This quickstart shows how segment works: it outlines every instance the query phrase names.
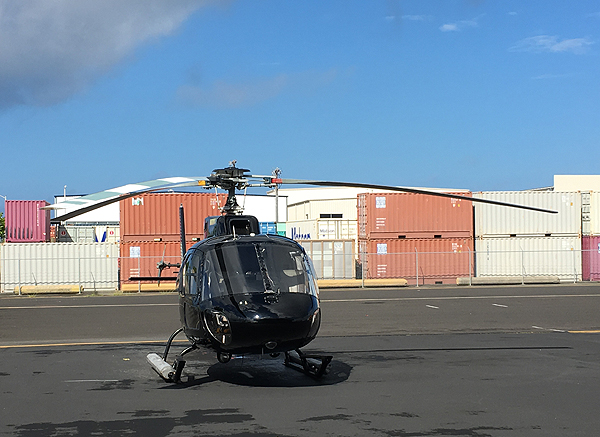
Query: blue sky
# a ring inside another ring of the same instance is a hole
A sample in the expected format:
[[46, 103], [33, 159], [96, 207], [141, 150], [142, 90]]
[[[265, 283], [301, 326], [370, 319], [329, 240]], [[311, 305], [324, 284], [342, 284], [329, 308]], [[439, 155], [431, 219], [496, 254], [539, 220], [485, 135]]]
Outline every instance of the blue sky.
[[598, 174], [600, 159], [600, 4], [596, 1], [361, 0], [319, 1], [242, 0], [220, 1], [168, 0], [79, 2], [75, 0], [3, 0], [0, 4], [0, 194], [11, 199], [51, 199], [67, 186], [67, 194], [86, 194], [129, 183], [170, 176], [204, 176], [233, 160], [257, 174], [268, 174], [278, 166], [287, 178], [322, 179], [411, 186], [465, 188], [473, 190], [517, 190], [552, 185], [554, 174]]

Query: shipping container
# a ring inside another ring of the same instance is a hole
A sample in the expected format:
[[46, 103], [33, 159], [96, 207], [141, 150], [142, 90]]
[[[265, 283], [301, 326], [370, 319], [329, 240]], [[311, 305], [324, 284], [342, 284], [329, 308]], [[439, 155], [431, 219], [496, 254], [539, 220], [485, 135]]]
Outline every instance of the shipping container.
[[584, 236], [582, 239], [582, 275], [584, 281], [600, 281], [600, 236]]
[[68, 224], [66, 225], [58, 225], [56, 238], [58, 242], [77, 242], [82, 243], [101, 242], [118, 243], [119, 241], [120, 230], [119, 226], [101, 226], [72, 225]]
[[354, 220], [332, 219], [323, 219], [321, 220], [304, 220], [287, 222], [287, 226], [286, 237], [296, 240], [356, 240], [357, 236], [357, 222]]
[[50, 205], [45, 200], [36, 200], [32, 201], [24, 200], [5, 200], [5, 220], [6, 242], [46, 242], [50, 241], [50, 210], [44, 210], [40, 208]]
[[354, 246], [355, 242], [350, 240], [323, 241], [309, 240], [298, 241], [304, 248], [311, 259], [315, 268], [316, 274], [318, 279], [351, 279], [355, 277], [355, 261]]
[[204, 232], [204, 219], [209, 216], [220, 215], [220, 208], [225, 204], [226, 198], [225, 194], [205, 193], [146, 193], [136, 197], [120, 201], [121, 219], [121, 241], [152, 241], [156, 238], [160, 238], [164, 241], [179, 241], [180, 230], [179, 221], [179, 206], [184, 205], [186, 234], [191, 237], [203, 238]]
[[457, 277], [468, 277], [474, 275], [473, 248], [473, 238], [451, 238], [449, 239], [387, 239], [359, 240], [359, 259], [362, 276], [369, 279], [382, 278], [405, 278], [410, 285], [437, 284], [456, 284]]
[[557, 214], [546, 213], [515, 208], [479, 203], [475, 203], [475, 237], [516, 236], [576, 236], [581, 235], [581, 194], [576, 192], [521, 191], [512, 191], [508, 192], [484, 192], [474, 193], [473, 197], [558, 211]]
[[109, 289], [116, 290], [118, 286], [118, 245], [110, 243], [91, 243], [87, 244], [73, 243], [7, 243], [2, 245], [0, 278], [2, 292], [13, 292], [23, 286], [34, 285], [38, 286], [51, 285], [78, 285], [87, 290]]
[[[403, 238], [411, 239], [448, 238], [473, 238], [473, 209], [470, 201], [459, 199], [409, 193], [381, 193], [375, 194], [358, 194], [358, 233], [360, 239]], [[471, 197], [470, 192], [455, 193], [462, 196]]]
[[273, 222], [260, 222], [259, 225], [261, 234], [266, 234], [277, 235], [277, 224]]
[[[159, 274], [158, 263], [164, 263], [173, 265], [181, 262], [181, 246], [179, 241], [160, 241], [162, 242], [150, 241], [124, 242], [122, 241], [120, 245], [120, 279], [121, 283], [136, 283], [140, 281], [130, 280], [131, 277], [157, 277]], [[179, 269], [174, 266], [163, 270], [161, 276], [168, 277], [174, 277]], [[188, 249], [197, 242], [189, 240], [186, 243], [186, 249]]]
[[[151, 241], [155, 238], [160, 238], [164, 241], [179, 241], [179, 206], [184, 205], [186, 234], [196, 237], [204, 237], [204, 218], [211, 216], [219, 216], [226, 201], [226, 196], [223, 192], [218, 194], [210, 193], [147, 193], [120, 202], [121, 214], [121, 241]], [[252, 196], [238, 196], [237, 200], [247, 214], [256, 216], [259, 222], [275, 222], [275, 213], [276, 199], [271, 196]], [[286, 216], [285, 212], [286, 208], [285, 198], [279, 198], [279, 221], [285, 221]]]
[[590, 195], [589, 225], [589, 235], [594, 236], [600, 236], [600, 192], [591, 192]]
[[352, 198], [327, 200], [329, 199], [308, 200], [288, 206], [288, 221], [314, 220], [319, 219], [336, 219], [357, 220], [357, 197]]
[[566, 236], [562, 237], [537, 237], [489, 238], [477, 239], [475, 243], [476, 253], [476, 273], [478, 277], [501, 277], [556, 276], [565, 281], [572, 281], [581, 280], [582, 276], [581, 239], [577, 236]]

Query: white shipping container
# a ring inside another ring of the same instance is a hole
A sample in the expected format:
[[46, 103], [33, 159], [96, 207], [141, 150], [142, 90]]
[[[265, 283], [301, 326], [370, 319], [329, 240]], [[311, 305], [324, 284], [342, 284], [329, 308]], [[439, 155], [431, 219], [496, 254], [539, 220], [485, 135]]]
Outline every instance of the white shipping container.
[[581, 238], [574, 236], [567, 237], [527, 237], [505, 238], [490, 238], [476, 239], [475, 244], [476, 255], [475, 257], [476, 277], [496, 277], [509, 276], [516, 277], [539, 276], [557, 276], [562, 280], [567, 281], [582, 280]]
[[356, 240], [357, 236], [357, 220], [323, 219], [321, 220], [309, 220], [291, 221], [286, 223], [286, 237], [296, 240]]
[[118, 286], [118, 267], [119, 245], [111, 243], [7, 243], [2, 246], [0, 265], [0, 292], [14, 292], [16, 287], [28, 285], [79, 285], [89, 290], [106, 289], [116, 290]]
[[119, 241], [120, 230], [119, 226], [107, 226], [103, 225], [99, 226], [75, 225], [65, 224], [67, 225], [59, 225], [57, 231], [57, 241], [63, 243], [71, 242], [80, 243], [106, 242], [111, 243], [118, 243]]
[[553, 214], [474, 202], [475, 230], [476, 238], [492, 236], [540, 236], [581, 235], [581, 196], [579, 192], [512, 191], [508, 192], [485, 192], [473, 193], [473, 197], [547, 209], [557, 211], [557, 214]]
[[590, 202], [589, 225], [589, 231], [591, 236], [600, 236], [600, 192], [590, 192]]

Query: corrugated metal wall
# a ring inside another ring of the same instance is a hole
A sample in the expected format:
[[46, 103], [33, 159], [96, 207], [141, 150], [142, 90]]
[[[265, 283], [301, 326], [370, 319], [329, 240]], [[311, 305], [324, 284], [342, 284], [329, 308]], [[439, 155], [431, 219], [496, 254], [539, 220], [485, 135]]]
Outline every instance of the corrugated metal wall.
[[16, 287], [27, 285], [36, 285], [67, 284], [80, 285], [87, 289], [117, 289], [119, 245], [110, 243], [92, 243], [88, 244], [70, 243], [5, 243], [2, 247], [0, 264], [1, 268], [0, 277], [2, 292], [13, 292]]
[[[470, 201], [451, 198], [422, 195], [410, 193], [387, 193], [373, 194], [367, 193], [358, 195], [358, 234], [360, 239], [398, 238], [473, 238], [473, 209]], [[465, 196], [470, 197], [470, 193], [456, 193]]]
[[5, 219], [6, 242], [46, 242], [50, 240], [50, 211], [40, 209], [50, 204], [46, 201], [12, 200], [6, 200], [5, 205], [6, 221]]
[[600, 281], [600, 236], [584, 236], [582, 240], [582, 273], [584, 281]]
[[364, 278], [404, 278], [412, 285], [417, 284], [456, 284], [456, 278], [473, 276], [474, 272], [473, 253], [473, 239], [393, 239], [359, 240], [360, 253]]
[[581, 238], [577, 236], [567, 236], [565, 237], [535, 237], [493, 238], [479, 239], [475, 241], [476, 257], [476, 272], [478, 277], [501, 276], [557, 276], [562, 280], [582, 280]]
[[590, 192], [590, 206], [589, 225], [590, 223], [589, 235], [594, 236], [600, 236], [600, 192]]
[[536, 191], [518, 192], [512, 191], [510, 192], [484, 192], [474, 193], [473, 197], [535, 207], [558, 211], [558, 214], [552, 214], [480, 203], [475, 203], [475, 237], [522, 236], [544, 236], [581, 235], [581, 197], [579, 192], [548, 192]]

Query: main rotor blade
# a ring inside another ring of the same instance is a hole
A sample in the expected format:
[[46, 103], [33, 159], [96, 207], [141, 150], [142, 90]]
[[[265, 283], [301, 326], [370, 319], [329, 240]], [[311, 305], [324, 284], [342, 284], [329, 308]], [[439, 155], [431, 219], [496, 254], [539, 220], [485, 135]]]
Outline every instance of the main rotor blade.
[[476, 198], [443, 192], [404, 187], [398, 187], [382, 185], [361, 183], [311, 180], [285, 179], [280, 179], [280, 184], [299, 184], [320, 186], [341, 187], [360, 188], [393, 191], [420, 194], [466, 200], [467, 201], [491, 204], [496, 205], [554, 214], [558, 213], [557, 211], [529, 206], [497, 201], [493, 200]]

